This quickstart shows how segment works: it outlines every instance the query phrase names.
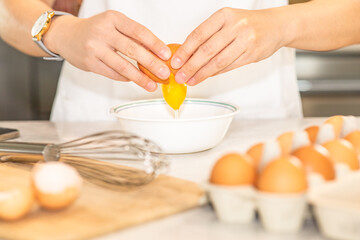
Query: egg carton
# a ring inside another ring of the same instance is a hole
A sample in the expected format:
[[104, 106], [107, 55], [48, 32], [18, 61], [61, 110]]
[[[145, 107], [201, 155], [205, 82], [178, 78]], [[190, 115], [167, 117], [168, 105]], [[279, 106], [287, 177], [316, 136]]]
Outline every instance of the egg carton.
[[[259, 191], [252, 186], [226, 186], [209, 183], [205, 186], [210, 200], [220, 221], [236, 223], [248, 223], [254, 220], [257, 211], [263, 226], [267, 231], [279, 233], [294, 233], [301, 229], [305, 218], [313, 214], [318, 223], [321, 233], [332, 239], [360, 240], [360, 170], [351, 170], [349, 165], [342, 161], [334, 162], [335, 180], [327, 181], [319, 173], [311, 172], [307, 174], [308, 188], [306, 192], [295, 194], [288, 194], [270, 193]], [[251, 149], [258, 151], [258, 147], [263, 147], [263, 158], [254, 161], [258, 164], [259, 171], [274, 158], [285, 152], [291, 153], [298, 148], [312, 144], [321, 144], [335, 138], [342, 138], [353, 131], [358, 129], [357, 120], [352, 116], [345, 117], [341, 116], [335, 116], [326, 120], [318, 129], [316, 135], [300, 131], [292, 133], [288, 132], [281, 135], [274, 141], [269, 141], [265, 144], [256, 144]], [[276, 141], [283, 142], [282, 149]]]
[[[254, 221], [256, 212], [259, 213], [261, 223], [266, 231], [277, 233], [294, 233], [300, 230], [306, 217], [313, 213], [318, 223], [321, 232], [326, 236], [333, 239], [356, 240], [360, 239], [360, 170], [353, 171], [335, 181], [329, 182], [320, 181], [315, 177], [317, 184], [310, 188], [307, 192], [295, 194], [285, 194], [267, 193], [256, 190], [253, 186], [225, 186], [208, 183], [205, 187], [208, 193], [208, 197], [214, 208], [218, 219], [223, 222], [245, 224]], [[312, 205], [312, 211], [309, 210]]]
[[306, 193], [294, 194], [274, 194], [257, 191], [251, 186], [247, 186], [231, 187], [212, 184], [208, 184], [207, 187], [208, 197], [214, 208], [217, 216], [220, 221], [230, 223], [237, 223], [244, 224], [252, 222], [255, 218], [256, 211], [258, 211], [260, 216], [261, 222], [266, 230], [273, 232], [295, 232], [300, 229], [305, 215], [306, 201]]
[[345, 177], [340, 178], [339, 180], [324, 184], [315, 190], [309, 192], [308, 197], [308, 201], [313, 207], [313, 213], [323, 234], [328, 237], [333, 239], [356, 240], [360, 239], [360, 171], [354, 171]]

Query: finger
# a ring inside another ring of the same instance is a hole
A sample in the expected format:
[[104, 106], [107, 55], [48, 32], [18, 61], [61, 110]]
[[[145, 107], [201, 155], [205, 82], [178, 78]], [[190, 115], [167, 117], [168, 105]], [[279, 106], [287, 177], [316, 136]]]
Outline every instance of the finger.
[[126, 36], [120, 33], [113, 35], [110, 41], [113, 48], [127, 56], [137, 61], [147, 69], [155, 75], [161, 79], [165, 80], [169, 78], [170, 74], [170, 70], [166, 64], [156, 56], [134, 41], [130, 39]]
[[171, 56], [171, 52], [164, 42], [163, 42], [158, 38], [148, 29], [144, 26], [130, 19], [126, 16], [120, 13], [116, 12], [116, 17], [114, 23], [115, 26], [118, 31], [128, 36], [129, 37], [134, 39], [157, 55], [159, 57], [164, 60], [168, 60]]
[[245, 51], [242, 55], [231, 64], [225, 68], [218, 72], [213, 75], [216, 75], [221, 74], [235, 69], [240, 67], [244, 66], [253, 62], [251, 56], [251, 51]]
[[156, 90], [157, 86], [158, 85], [136, 68], [129, 62], [116, 53], [112, 50], [110, 49], [106, 49], [101, 59], [104, 63], [115, 71], [119, 74], [132, 81], [141, 87], [151, 92]]
[[207, 41], [198, 48], [195, 53], [181, 68], [176, 74], [175, 78], [178, 83], [182, 84], [186, 82], [201, 68], [205, 65], [215, 56], [230, 44], [235, 38], [232, 32], [222, 29], [214, 35]]
[[113, 80], [126, 82], [130, 80], [126, 78], [121, 75], [108, 66], [99, 59], [98, 58], [91, 71], [97, 74], [102, 75]]
[[211, 16], [205, 21], [201, 24], [193, 31], [190, 34], [186, 39], [184, 43], [181, 45], [172, 58], [171, 64], [174, 69], [179, 69], [191, 56], [199, 47], [202, 44], [207, 40], [214, 34], [220, 30], [224, 24], [225, 20], [221, 11], [218, 11]]
[[[240, 58], [238, 57], [243, 54], [245, 50], [244, 46], [241, 45], [242, 41], [234, 41], [227, 47], [216, 56], [207, 64], [198, 71], [187, 83], [187, 85], [192, 86], [196, 85], [211, 76], [222, 70], [233, 63], [236, 59]], [[234, 54], [234, 53], [238, 53], [239, 54]]]

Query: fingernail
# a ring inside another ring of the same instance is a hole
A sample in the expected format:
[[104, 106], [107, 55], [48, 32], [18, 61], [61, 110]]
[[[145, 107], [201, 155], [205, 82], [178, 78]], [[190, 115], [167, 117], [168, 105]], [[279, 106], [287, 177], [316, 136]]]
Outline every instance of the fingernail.
[[194, 77], [192, 77], [186, 84], [190, 86], [191, 86], [195, 85], [195, 81], [196, 81]]
[[177, 81], [180, 85], [181, 84], [185, 83], [186, 79], [186, 75], [182, 72], [178, 72], [175, 77], [176, 83]]
[[150, 91], [154, 91], [157, 87], [157, 84], [155, 82], [151, 81], [147, 84], [146, 89]]
[[161, 50], [160, 53], [161, 57], [165, 60], [167, 60], [171, 57], [171, 53], [170, 49], [166, 48], [165, 48]]
[[158, 72], [158, 74], [162, 79], [166, 79], [169, 78], [170, 74], [170, 72], [169, 68], [165, 67], [161, 67]]
[[175, 57], [174, 59], [173, 57], [171, 64], [174, 69], [176, 69], [180, 68], [182, 64], [181, 63], [181, 59], [177, 57]]

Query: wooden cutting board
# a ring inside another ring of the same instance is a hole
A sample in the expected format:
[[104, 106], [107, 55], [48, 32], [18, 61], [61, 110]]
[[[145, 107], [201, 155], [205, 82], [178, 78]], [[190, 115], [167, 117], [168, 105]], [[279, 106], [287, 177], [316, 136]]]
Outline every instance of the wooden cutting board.
[[[195, 183], [167, 176], [159, 176], [155, 181], [143, 187], [130, 191], [115, 191], [103, 188], [85, 181], [80, 198], [69, 208], [61, 211], [53, 212], [43, 210], [38, 207], [34, 207], [33, 211], [23, 219], [15, 222], [5, 222], [0, 220], [0, 238], [13, 239], [49, 240], [66, 239], [87, 239], [148, 221], [167, 216], [189, 209], [199, 206], [204, 196], [202, 191]], [[29, 169], [16, 167], [12, 164], [4, 163], [0, 165], [0, 179], [1, 183], [10, 184], [18, 184], [28, 180], [29, 176]]]

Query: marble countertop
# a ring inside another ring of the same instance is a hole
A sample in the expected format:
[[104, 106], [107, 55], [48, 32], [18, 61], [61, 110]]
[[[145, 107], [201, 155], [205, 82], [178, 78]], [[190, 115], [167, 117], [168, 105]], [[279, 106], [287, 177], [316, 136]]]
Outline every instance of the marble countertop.
[[[99, 240], [122, 239], [174, 239], [195, 239], [199, 240], [206, 239], [256, 239], [260, 240], [293, 239], [305, 239], [314, 240], [323, 239], [313, 221], [309, 219], [306, 221], [303, 228], [299, 233], [290, 235], [281, 235], [271, 234], [265, 231], [258, 220], [248, 225], [230, 224], [221, 223], [217, 220], [214, 212], [210, 206], [206, 205], [189, 211], [110, 234], [96, 238]], [[215, 161], [223, 154], [231, 151], [244, 152], [251, 146], [256, 143], [274, 138], [285, 131], [298, 130], [311, 125], [322, 123], [324, 119], [318, 118], [306, 118], [304, 119], [270, 120], [234, 120], [231, 125], [229, 130], [223, 141], [219, 145], [212, 149], [198, 153], [177, 155], [170, 155], [171, 167], [167, 175], [169, 175], [201, 183], [205, 182], [208, 179], [210, 171]], [[10, 121], [8, 122], [0, 122], [0, 127], [13, 128], [19, 129], [21, 136], [19, 140], [26, 141], [59, 143], [91, 133], [99, 131], [117, 128], [117, 123], [113, 122], [79, 123], [57, 123], [45, 121]]]

